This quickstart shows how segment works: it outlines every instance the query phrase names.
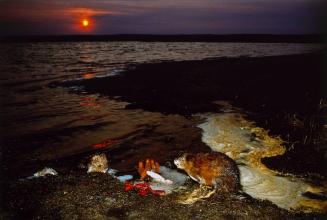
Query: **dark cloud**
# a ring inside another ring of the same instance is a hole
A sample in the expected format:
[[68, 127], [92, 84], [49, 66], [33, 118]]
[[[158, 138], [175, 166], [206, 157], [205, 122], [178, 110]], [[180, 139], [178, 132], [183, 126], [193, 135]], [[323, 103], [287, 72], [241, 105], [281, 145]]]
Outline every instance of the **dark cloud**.
[[87, 33], [100, 34], [133, 33], [173, 34], [212, 33], [216, 34], [235, 33], [270, 33], [281, 34], [314, 33], [318, 32], [317, 26], [320, 1], [316, 0], [200, 0], [168, 0], [164, 1], [152, 0], [80, 0], [65, 1], [61, 0], [54, 1], [40, 0], [0, 0], [0, 23], [1, 27], [0, 34], [77, 34], [84, 33], [85, 29], [78, 28], [78, 20], [84, 17], [88, 17], [94, 21], [92, 30]]

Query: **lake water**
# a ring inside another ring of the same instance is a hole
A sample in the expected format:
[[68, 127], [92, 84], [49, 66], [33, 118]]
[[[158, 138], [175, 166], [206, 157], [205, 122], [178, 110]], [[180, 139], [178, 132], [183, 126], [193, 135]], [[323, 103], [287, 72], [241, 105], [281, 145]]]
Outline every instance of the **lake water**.
[[[83, 125], [88, 125], [85, 115], [93, 111], [100, 111], [94, 107], [80, 105], [83, 97], [68, 93], [63, 89], [50, 89], [47, 85], [54, 81], [61, 81], [75, 79], [82, 79], [117, 74], [128, 65], [133, 63], [156, 62], [168, 60], [196, 60], [220, 57], [266, 56], [304, 53], [319, 49], [322, 45], [312, 44], [292, 44], [276, 43], [272, 44], [260, 43], [157, 43], [132, 42], [84, 42], [80, 43], [29, 43], [0, 45], [0, 75], [2, 106], [1, 110], [2, 124], [6, 129], [4, 136], [10, 138], [41, 131], [43, 129], [49, 129], [66, 124], [65, 128], [83, 117]], [[122, 107], [123, 103], [115, 103], [111, 111], [116, 111]], [[120, 113], [111, 114], [111, 118]]]

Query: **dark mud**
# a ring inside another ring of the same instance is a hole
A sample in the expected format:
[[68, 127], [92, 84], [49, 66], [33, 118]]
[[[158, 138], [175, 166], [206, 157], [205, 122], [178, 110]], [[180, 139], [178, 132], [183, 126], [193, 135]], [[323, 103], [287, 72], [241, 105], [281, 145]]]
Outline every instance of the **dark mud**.
[[191, 115], [195, 113], [210, 112], [220, 110], [211, 102], [219, 100], [227, 100], [234, 101], [237, 105], [253, 111], [261, 111], [268, 110], [269, 112], [278, 111], [312, 112], [316, 107], [323, 95], [322, 91], [324, 83], [322, 79], [323, 75], [322, 68], [322, 54], [318, 54], [294, 55], [253, 58], [248, 57], [236, 58], [225, 58], [209, 60], [195, 61], [168, 62], [131, 66], [129, 70], [115, 77], [97, 78], [81, 81], [75, 81], [58, 84], [66, 86], [82, 86], [86, 92], [108, 95], [131, 103], [127, 108], [140, 108], [145, 110], [171, 114]]
[[[121, 183], [105, 174], [85, 174], [85, 170], [64, 175], [36, 179], [12, 182], [4, 194], [6, 201], [2, 215], [2, 219], [300, 219], [318, 217], [314, 215], [307, 215], [287, 212], [266, 201], [255, 200], [246, 195], [226, 195], [218, 194], [206, 200], [198, 202], [192, 205], [183, 205], [176, 202], [177, 197], [180, 196], [181, 192], [162, 197], [150, 195], [143, 197], [138, 196], [135, 192], [125, 192]], [[199, 186], [193, 184], [193, 182], [188, 182], [189, 190]]]

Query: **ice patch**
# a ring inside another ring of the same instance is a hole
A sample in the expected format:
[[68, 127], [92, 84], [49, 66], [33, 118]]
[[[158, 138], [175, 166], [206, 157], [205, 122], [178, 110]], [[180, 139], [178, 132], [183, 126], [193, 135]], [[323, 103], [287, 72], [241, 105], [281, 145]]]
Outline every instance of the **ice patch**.
[[235, 160], [239, 165], [241, 181], [243, 191], [255, 198], [268, 200], [280, 207], [289, 210], [315, 211], [326, 212], [327, 208], [327, 201], [316, 200], [308, 198], [302, 195], [307, 192], [322, 193], [324, 189], [310, 185], [299, 178], [289, 176], [283, 176], [269, 169], [261, 163], [261, 159], [265, 157], [270, 157], [285, 154], [285, 148], [282, 140], [278, 137], [273, 137], [269, 135], [267, 131], [254, 125], [254, 123], [246, 120], [243, 114], [232, 112], [226, 112], [207, 116], [207, 121], [199, 126], [203, 131], [202, 141], [208, 145], [214, 151], [218, 151], [226, 154]]

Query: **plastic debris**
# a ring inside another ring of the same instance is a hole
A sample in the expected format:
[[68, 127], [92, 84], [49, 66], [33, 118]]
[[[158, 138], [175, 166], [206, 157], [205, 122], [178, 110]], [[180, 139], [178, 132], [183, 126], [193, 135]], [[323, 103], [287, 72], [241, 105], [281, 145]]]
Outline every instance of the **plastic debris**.
[[124, 185], [125, 191], [130, 191], [134, 190], [141, 196], [145, 196], [149, 194], [155, 194], [153, 195], [163, 196], [171, 193], [175, 190], [178, 190], [186, 181], [190, 177], [177, 171], [166, 167], [161, 165], [160, 170], [160, 174], [152, 170], [146, 172], [147, 176], [151, 177], [151, 182], [149, 178], [148, 181], [140, 180], [134, 182], [126, 181]]
[[126, 181], [124, 185], [125, 191], [129, 191], [133, 190], [137, 191], [137, 193], [141, 196], [145, 196], [151, 193], [151, 194], [159, 196], [163, 196], [167, 193], [163, 190], [153, 190], [150, 185], [149, 183], [141, 182], [133, 184], [133, 183]]
[[110, 169], [112, 168], [108, 169], [106, 173], [115, 178], [119, 180], [120, 182], [125, 183], [125, 182], [133, 179], [133, 176], [132, 175], [128, 175], [116, 176], [116, 175], [118, 171], [114, 169]]
[[126, 191], [130, 191], [134, 189], [134, 184], [128, 181], [126, 181], [124, 185], [125, 192]]
[[153, 178], [154, 181], [157, 182], [167, 184], [173, 184], [173, 181], [172, 181], [168, 179], [166, 179], [160, 175], [152, 171], [146, 171], [147, 175]]
[[112, 176], [116, 176], [115, 175], [118, 171], [114, 169], [109, 168], [107, 171], [108, 174]]
[[106, 173], [108, 169], [108, 162], [107, 158], [105, 154], [101, 154], [99, 155], [95, 155], [91, 158], [89, 163], [88, 166], [88, 173], [93, 172], [99, 172]]
[[186, 180], [187, 180], [190, 178], [186, 175], [181, 173], [176, 170], [163, 166], [161, 166], [160, 173], [161, 176], [167, 180], [170, 180], [165, 183], [159, 182], [154, 181], [149, 183], [152, 189], [155, 190], [161, 190], [165, 191], [166, 194], [169, 194], [173, 192], [174, 191], [178, 190], [181, 186], [185, 184]]
[[58, 175], [58, 174], [55, 170], [51, 168], [46, 167], [40, 171], [37, 172], [32, 175], [34, 176], [27, 177], [27, 179], [31, 179], [41, 177], [48, 175]]
[[177, 189], [174, 185], [170, 184], [166, 184], [155, 182], [149, 182], [149, 184], [152, 190], [161, 191], [165, 192], [166, 195], [171, 193], [175, 190]]
[[133, 179], [133, 176], [131, 175], [121, 175], [123, 176], [118, 176], [116, 177], [119, 181], [124, 183], [125, 182]]
[[185, 183], [189, 178], [189, 176], [181, 173], [174, 169], [171, 169], [167, 167], [163, 166], [161, 166], [160, 171], [161, 176], [172, 181], [175, 188], [177, 188], [185, 184]]

